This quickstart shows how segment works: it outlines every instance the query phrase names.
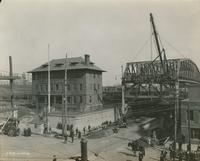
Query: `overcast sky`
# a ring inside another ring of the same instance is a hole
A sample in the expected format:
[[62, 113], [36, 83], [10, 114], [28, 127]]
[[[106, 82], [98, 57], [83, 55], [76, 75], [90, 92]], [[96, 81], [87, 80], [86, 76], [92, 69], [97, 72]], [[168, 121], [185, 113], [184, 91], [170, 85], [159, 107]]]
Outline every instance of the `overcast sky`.
[[[103, 85], [110, 85], [115, 84], [120, 81], [121, 65], [125, 66], [126, 62], [145, 60], [151, 60], [150, 40], [142, 51], [138, 55], [138, 51], [149, 38], [151, 32], [150, 28], [149, 13], [153, 13], [157, 29], [161, 37], [162, 43], [166, 49], [168, 58], [181, 58], [186, 57], [192, 59], [200, 68], [200, 1], [187, 1], [151, 0], [147, 1], [137, 0], [103, 0], [84, 0], [62, 0], [3, 0], [0, 4], [0, 70], [8, 71], [8, 56], [11, 55], [13, 57], [14, 71], [20, 73], [29, 71], [47, 61], [48, 54], [47, 50], [48, 42], [50, 45], [50, 55], [51, 59], [64, 58], [67, 51], [69, 57], [85, 56], [83, 54], [90, 54], [91, 60], [98, 66], [107, 71], [103, 76]], [[156, 52], [154, 52], [152, 57], [156, 57]], [[179, 52], [174, 49], [175, 47]]]

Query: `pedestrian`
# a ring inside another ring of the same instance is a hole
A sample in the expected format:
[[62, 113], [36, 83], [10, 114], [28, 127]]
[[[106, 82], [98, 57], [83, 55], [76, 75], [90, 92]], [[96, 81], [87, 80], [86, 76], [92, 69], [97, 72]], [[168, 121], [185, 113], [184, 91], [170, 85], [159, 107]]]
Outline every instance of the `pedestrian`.
[[143, 154], [144, 157], [145, 155], [145, 148], [142, 146], [140, 146], [139, 150], [140, 148], [140, 150]]
[[170, 149], [170, 154], [169, 152], [170, 157], [170, 161], [173, 159], [173, 151], [174, 150]]
[[70, 126], [71, 125], [67, 124], [67, 130], [70, 130]]
[[162, 150], [160, 156], [160, 161], [164, 161], [164, 155], [163, 157], [164, 154]]
[[79, 131], [78, 134], [78, 139], [82, 138], [81, 137], [81, 131]]
[[72, 144], [74, 141], [74, 131], [75, 130], [71, 129], [71, 135], [70, 133]]
[[56, 155], [53, 155], [53, 161], [57, 161]]
[[140, 150], [139, 152], [139, 156], [138, 157], [139, 161], [142, 161], [143, 159], [143, 154]]
[[83, 129], [84, 135], [85, 135], [86, 130], [85, 126]]
[[189, 151], [187, 151], [186, 154], [186, 161], [189, 161]]
[[200, 141], [197, 147], [197, 151], [200, 151]]
[[47, 132], [48, 128], [46, 124], [44, 124], [44, 129], [43, 134], [47, 134]]
[[182, 134], [182, 142], [184, 145], [185, 141], [185, 135]]
[[88, 130], [90, 133], [91, 129], [91, 126], [89, 124], [88, 126]]
[[78, 134], [78, 128], [76, 128], [76, 137]]
[[134, 140], [130, 143], [133, 153], [133, 155], [136, 156], [136, 142]]
[[166, 160], [167, 152], [165, 149], [163, 152], [163, 157], [164, 161]]
[[73, 124], [70, 125], [70, 130], [74, 129], [73, 128]]
[[176, 151], [175, 150], [171, 151], [173, 152], [172, 155], [173, 160], [175, 160], [176, 155]]
[[64, 141], [65, 139], [64, 143], [67, 143], [68, 137], [68, 131], [67, 129], [65, 133], [64, 131]]
[[182, 153], [180, 151], [179, 156], [179, 161], [182, 161], [183, 157]]
[[138, 141], [136, 139], [135, 144], [135, 149], [136, 151], [140, 149], [139, 148], [140, 146]]

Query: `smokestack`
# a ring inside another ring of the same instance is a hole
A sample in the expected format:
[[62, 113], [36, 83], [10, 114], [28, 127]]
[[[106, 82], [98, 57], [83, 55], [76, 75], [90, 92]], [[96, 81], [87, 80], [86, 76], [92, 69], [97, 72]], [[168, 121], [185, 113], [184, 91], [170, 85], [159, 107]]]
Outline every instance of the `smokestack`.
[[85, 64], [88, 65], [90, 64], [90, 55], [85, 54]]

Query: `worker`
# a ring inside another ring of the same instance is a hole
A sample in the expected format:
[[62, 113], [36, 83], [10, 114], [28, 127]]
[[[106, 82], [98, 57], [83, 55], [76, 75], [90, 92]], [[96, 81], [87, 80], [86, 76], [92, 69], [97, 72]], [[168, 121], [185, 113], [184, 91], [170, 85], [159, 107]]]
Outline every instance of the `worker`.
[[163, 156], [164, 160], [166, 160], [167, 152], [165, 149], [163, 152]]
[[78, 128], [76, 128], [76, 136], [78, 136]]
[[183, 157], [183, 155], [180, 151], [179, 156], [179, 161], [182, 161]]
[[86, 131], [86, 130], [85, 126], [83, 129], [84, 135]]
[[89, 124], [88, 126], [88, 130], [90, 133], [91, 129], [91, 126]]
[[138, 157], [139, 161], [142, 161], [143, 159], [143, 152], [141, 151], [139, 151], [139, 156]]
[[73, 124], [70, 125], [70, 130], [73, 129]]
[[70, 126], [71, 125], [67, 124], [67, 130], [70, 130]]
[[142, 146], [139, 147], [140, 151], [144, 154], [142, 155], [145, 156], [145, 148]]
[[136, 146], [136, 142], [134, 140], [127, 145], [130, 146], [131, 146], [133, 153], [134, 156], [136, 156], [136, 152], [137, 148]]
[[169, 152], [170, 160], [174, 159], [173, 158], [173, 150], [171, 149], [169, 149], [170, 153]]
[[47, 134], [47, 129], [48, 131], [47, 127], [48, 128], [46, 124], [44, 124], [44, 129], [43, 133], [46, 134]]
[[82, 138], [81, 137], [81, 131], [78, 131], [78, 139]]
[[68, 131], [67, 129], [64, 133], [64, 141], [65, 139], [64, 143], [67, 143], [68, 135]]
[[164, 161], [164, 152], [162, 150], [160, 156], [160, 161]]
[[197, 147], [197, 151], [200, 151], [200, 141]]
[[73, 127], [70, 132], [71, 134], [70, 133], [72, 144], [74, 141], [74, 132]]
[[57, 161], [56, 155], [53, 155], [53, 161]]

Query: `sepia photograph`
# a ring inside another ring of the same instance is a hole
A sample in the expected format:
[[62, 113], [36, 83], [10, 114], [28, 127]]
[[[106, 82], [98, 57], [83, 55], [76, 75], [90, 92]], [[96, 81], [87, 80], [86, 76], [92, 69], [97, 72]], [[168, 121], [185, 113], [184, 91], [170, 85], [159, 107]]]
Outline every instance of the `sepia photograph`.
[[200, 161], [200, 13], [200, 0], [0, 0], [0, 161]]

